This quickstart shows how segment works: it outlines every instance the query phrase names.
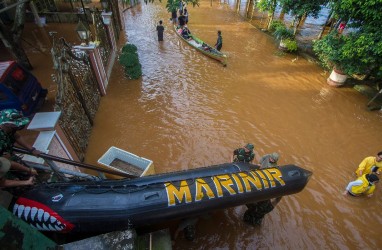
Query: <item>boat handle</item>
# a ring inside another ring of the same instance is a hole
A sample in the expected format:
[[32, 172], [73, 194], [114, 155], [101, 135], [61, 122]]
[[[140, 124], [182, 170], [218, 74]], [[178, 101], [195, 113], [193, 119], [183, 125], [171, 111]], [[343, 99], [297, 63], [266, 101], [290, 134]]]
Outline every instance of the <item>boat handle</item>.
[[300, 172], [296, 170], [293, 170], [288, 172], [288, 176], [292, 177], [299, 176], [300, 176]]
[[159, 192], [147, 192], [149, 193], [145, 193], [144, 196], [145, 200], [156, 198], [159, 198], [160, 197]]

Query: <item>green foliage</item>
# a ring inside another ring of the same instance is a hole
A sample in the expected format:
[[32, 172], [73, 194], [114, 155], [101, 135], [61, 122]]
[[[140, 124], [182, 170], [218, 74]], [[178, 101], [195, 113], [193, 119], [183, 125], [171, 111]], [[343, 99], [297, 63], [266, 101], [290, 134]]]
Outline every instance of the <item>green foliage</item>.
[[330, 69], [334, 67], [334, 66], [340, 69], [349, 75], [358, 74], [371, 74], [375, 77], [382, 78], [382, 67], [381, 69], [382, 61], [381, 57], [382, 55], [382, 38], [377, 36], [375, 33], [365, 33], [359, 32], [351, 33], [346, 36], [340, 35], [335, 31], [320, 40], [315, 42], [313, 48], [325, 68]]
[[288, 39], [284, 39], [283, 42], [286, 47], [286, 50], [289, 52], [294, 52], [298, 50], [297, 41], [295, 39], [291, 39], [287, 38]]
[[[169, 11], [167, 12], [177, 11], [179, 9], [180, 3], [183, 0], [167, 0], [166, 7], [166, 9]], [[190, 5], [194, 6], [192, 7], [199, 6], [199, 0], [184, 0], [184, 2], [188, 5], [192, 4]], [[150, 0], [153, 1], [155, 0]]]
[[382, 0], [364, 0], [360, 1], [352, 0], [344, 0], [338, 1], [331, 1], [331, 7], [338, 16], [345, 20], [349, 20], [351, 17], [351, 22], [348, 27], [364, 28], [366, 26], [372, 27], [378, 29], [380, 29], [382, 22], [382, 17], [381, 13], [382, 7]]
[[177, 0], [167, 0], [166, 7], [169, 13], [170, 12], [177, 11], [179, 7], [179, 2], [181, 1]]
[[344, 37], [339, 35], [338, 35], [337, 31], [333, 31], [322, 39], [320, 40], [315, 41], [313, 45], [313, 50], [316, 54], [321, 62], [323, 67], [329, 70], [330, 70], [335, 66], [342, 68], [341, 66], [342, 62], [341, 48], [344, 44]]
[[125, 70], [125, 74], [129, 76], [132, 79], [136, 79], [140, 78], [142, 74], [141, 65], [139, 62], [135, 67], [130, 68], [126, 67]]
[[289, 52], [292, 52], [297, 51], [298, 47], [297, 46], [297, 41], [296, 41], [293, 33], [293, 29], [287, 28], [285, 24], [280, 20], [273, 20], [271, 24], [269, 29], [273, 34], [277, 40], [282, 40], [285, 46], [286, 47], [282, 49]]
[[135, 53], [122, 53], [119, 58], [119, 62], [124, 66], [127, 67], [133, 67], [137, 64], [139, 63], [139, 59], [137, 54]]
[[371, 74], [375, 77], [382, 78], [382, 41], [381, 32], [377, 33], [373, 32], [355, 32], [351, 33], [344, 37], [344, 44], [341, 49], [343, 60], [343, 66], [345, 70], [349, 75], [354, 74]]
[[273, 32], [280, 26], [286, 27], [284, 23], [280, 20], [273, 20], [271, 24], [270, 25], [269, 31], [272, 32]]
[[284, 25], [278, 25], [273, 33], [276, 39], [280, 40], [285, 39], [294, 39], [294, 37], [293, 30], [288, 28]]
[[125, 72], [127, 76], [131, 79], [138, 79], [142, 74], [141, 65], [139, 62], [139, 58], [137, 52], [137, 48], [135, 45], [131, 44], [127, 44], [122, 48], [122, 52], [119, 57], [119, 61], [125, 68]]
[[133, 44], [127, 44], [123, 46], [122, 49], [122, 53], [136, 53], [137, 51], [137, 47]]
[[277, 1], [275, 0], [261, 0], [257, 3], [256, 7], [260, 9], [259, 10], [263, 12], [268, 11], [266, 12], [273, 13], [275, 10], [277, 5]]
[[339, 35], [335, 32], [325, 36], [322, 40], [315, 42], [313, 49], [317, 54], [324, 66], [331, 69], [334, 65], [349, 75], [358, 74], [365, 74], [378, 79], [382, 79], [382, 30], [379, 28], [382, 27], [382, 17], [381, 13], [382, 7], [382, 0], [365, 0], [361, 1], [351, 0], [336, 0], [331, 2], [331, 7], [342, 20], [351, 20], [347, 25], [348, 28], [352, 27], [347, 34]]
[[294, 16], [295, 16], [300, 19], [304, 14], [307, 16], [311, 16], [318, 19], [318, 15], [323, 5], [327, 4], [330, 0], [307, 0], [309, 1], [301, 0], [280, 0], [280, 4], [282, 5], [285, 12], [289, 13]]

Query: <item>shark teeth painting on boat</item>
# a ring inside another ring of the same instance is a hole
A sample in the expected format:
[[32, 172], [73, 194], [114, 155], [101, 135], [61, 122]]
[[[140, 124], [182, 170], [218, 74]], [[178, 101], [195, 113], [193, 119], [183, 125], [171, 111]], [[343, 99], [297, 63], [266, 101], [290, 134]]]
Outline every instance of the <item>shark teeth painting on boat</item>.
[[17, 200], [13, 207], [13, 214], [15, 215], [29, 224], [34, 227], [41, 231], [47, 231], [68, 232], [72, 230], [74, 226], [69, 222], [65, 221], [64, 219], [51, 209], [45, 205], [38, 202], [21, 197], [17, 199]]

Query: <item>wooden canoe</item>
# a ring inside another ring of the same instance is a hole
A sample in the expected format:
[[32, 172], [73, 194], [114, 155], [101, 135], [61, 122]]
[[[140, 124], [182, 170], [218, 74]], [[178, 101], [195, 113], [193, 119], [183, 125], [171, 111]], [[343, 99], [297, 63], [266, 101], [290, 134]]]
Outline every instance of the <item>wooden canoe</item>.
[[193, 47], [200, 52], [214, 59], [220, 61], [225, 67], [227, 64], [227, 56], [213, 47], [207, 44], [200, 39], [195, 36], [196, 35], [191, 34], [189, 39], [186, 39], [181, 35], [182, 29], [174, 25], [174, 28], [177, 35], [184, 41], [188, 44]]

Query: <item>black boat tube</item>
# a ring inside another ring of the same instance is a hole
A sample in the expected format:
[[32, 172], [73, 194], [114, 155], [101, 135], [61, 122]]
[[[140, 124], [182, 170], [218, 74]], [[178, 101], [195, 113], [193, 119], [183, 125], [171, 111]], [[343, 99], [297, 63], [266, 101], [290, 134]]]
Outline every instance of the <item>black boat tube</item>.
[[289, 165], [273, 168], [260, 170], [258, 166], [242, 163], [228, 163], [219, 165], [177, 172], [156, 175], [127, 180], [110, 180], [94, 182], [44, 184], [31, 190], [17, 200], [12, 209], [14, 214], [36, 228], [43, 231], [74, 232], [107, 232], [157, 224], [165, 221], [202, 214], [213, 210], [227, 208], [282, 196], [298, 193], [305, 187], [312, 173], [294, 165]]

